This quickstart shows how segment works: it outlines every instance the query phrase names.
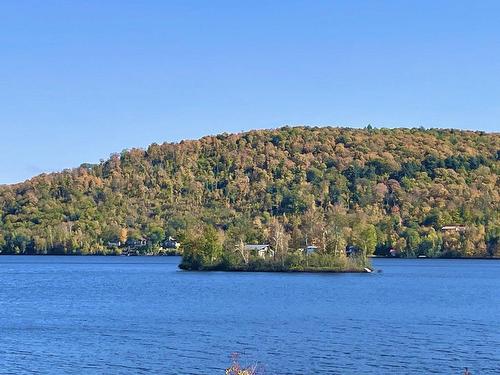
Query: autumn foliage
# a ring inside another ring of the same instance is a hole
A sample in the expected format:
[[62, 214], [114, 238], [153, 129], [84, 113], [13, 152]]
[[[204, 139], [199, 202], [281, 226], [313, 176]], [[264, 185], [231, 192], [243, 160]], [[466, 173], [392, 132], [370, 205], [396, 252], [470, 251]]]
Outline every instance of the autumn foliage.
[[[0, 251], [5, 254], [104, 254], [113, 251], [106, 245], [111, 241], [126, 241], [132, 239], [147, 239], [149, 248], [158, 247], [168, 234], [181, 239], [194, 238], [209, 225], [225, 248], [234, 248], [238, 242], [260, 243], [272, 241], [277, 222], [284, 227], [279, 243], [291, 251], [305, 246], [306, 239], [325, 253], [334, 254], [353, 246], [366, 252], [387, 255], [391, 251], [402, 256], [466, 256], [475, 257], [500, 256], [500, 199], [499, 194], [500, 134], [451, 130], [395, 129], [366, 129], [286, 127], [280, 129], [208, 136], [199, 140], [150, 145], [147, 149], [127, 150], [95, 165], [85, 165], [58, 173], [41, 175], [20, 184], [0, 187]], [[442, 226], [463, 224], [465, 231], [443, 231]]]

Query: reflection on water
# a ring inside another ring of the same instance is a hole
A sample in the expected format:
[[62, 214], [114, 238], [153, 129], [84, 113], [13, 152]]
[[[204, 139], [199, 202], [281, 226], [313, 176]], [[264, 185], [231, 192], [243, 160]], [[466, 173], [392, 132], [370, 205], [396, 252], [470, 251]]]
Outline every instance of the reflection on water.
[[270, 374], [413, 374], [417, 373], [458, 374], [467, 365], [474, 374], [500, 374], [500, 261], [462, 260], [410, 260], [376, 259], [374, 266], [383, 270], [380, 274], [346, 274], [190, 273], [177, 270], [178, 258], [74, 257], [5, 257], [0, 257], [0, 373], [89, 374], [222, 374], [232, 352], [241, 352], [241, 362], [260, 362]]

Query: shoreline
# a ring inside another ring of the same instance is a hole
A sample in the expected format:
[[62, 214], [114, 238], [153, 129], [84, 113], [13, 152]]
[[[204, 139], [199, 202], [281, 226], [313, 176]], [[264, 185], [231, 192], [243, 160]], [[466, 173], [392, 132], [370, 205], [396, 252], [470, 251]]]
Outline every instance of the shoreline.
[[124, 258], [135, 257], [176, 257], [174, 256], [182, 257], [182, 254], [146, 254], [134, 255], [112, 254], [10, 254], [0, 253], [0, 257], [3, 256], [38, 256], [42, 257], [46, 256], [79, 257], [126, 257]]
[[[111, 254], [22, 254], [0, 253], [0, 257], [3, 256], [52, 256], [85, 257], [176, 257], [174, 256], [182, 257], [182, 254], [179, 253], [175, 254], [147, 254], [133, 255]], [[382, 259], [405, 260], [500, 260], [500, 257], [401, 257], [379, 256], [368, 256], [369, 259]], [[296, 272], [302, 272], [301, 270]]]
[[237, 273], [292, 273], [296, 274], [305, 273], [311, 274], [316, 273], [327, 274], [346, 274], [351, 273], [366, 274], [377, 273], [380, 271], [375, 269], [370, 268], [368, 272], [366, 269], [360, 270], [344, 270], [312, 269], [307, 269], [301, 270], [295, 269], [283, 270], [261, 269], [197, 269], [188, 269], [177, 267], [181, 270], [187, 272], [201, 272], [205, 273], [212, 272]]
[[368, 256], [368, 258], [373, 259], [384, 259], [405, 260], [500, 260], [500, 257], [401, 257], [381, 256]]

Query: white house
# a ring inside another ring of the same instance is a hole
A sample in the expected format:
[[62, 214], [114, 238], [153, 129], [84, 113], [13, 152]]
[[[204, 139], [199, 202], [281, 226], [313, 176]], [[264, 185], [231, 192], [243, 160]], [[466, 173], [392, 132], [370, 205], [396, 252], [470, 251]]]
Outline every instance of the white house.
[[440, 229], [444, 232], [449, 231], [461, 232], [465, 232], [466, 228], [464, 225], [449, 225], [448, 226], [444, 226]]
[[245, 250], [248, 251], [253, 254], [262, 258], [266, 258], [274, 256], [274, 252], [270, 247], [270, 245], [266, 244], [246, 244], [244, 247]]
[[317, 252], [319, 248], [316, 246], [312, 245], [308, 245], [305, 249], [305, 253], [307, 254], [311, 254]]

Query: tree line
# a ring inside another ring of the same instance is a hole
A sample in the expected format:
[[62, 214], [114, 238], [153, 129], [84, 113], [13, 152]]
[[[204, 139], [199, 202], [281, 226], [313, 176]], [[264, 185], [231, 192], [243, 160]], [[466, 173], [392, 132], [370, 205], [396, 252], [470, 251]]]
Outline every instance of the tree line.
[[[212, 228], [225, 248], [234, 248], [239, 243], [261, 243], [271, 241], [271, 229], [279, 223], [283, 230], [283, 241], [290, 250], [303, 248], [307, 242], [328, 255], [353, 246], [369, 254], [385, 255], [447, 257], [500, 257], [500, 199], [499, 194], [500, 134], [453, 130], [285, 127], [281, 129], [252, 131], [238, 134], [223, 134], [177, 143], [154, 144], [145, 149], [126, 150], [96, 164], [83, 164], [77, 168], [56, 173], [40, 175], [20, 184], [0, 187], [0, 250], [2, 254], [106, 254], [114, 251], [107, 246], [108, 242], [146, 239], [150, 248], [157, 248], [168, 235], [188, 241], [196, 233], [203, 233], [206, 227]], [[443, 226], [464, 225], [464, 231], [442, 231]]]

